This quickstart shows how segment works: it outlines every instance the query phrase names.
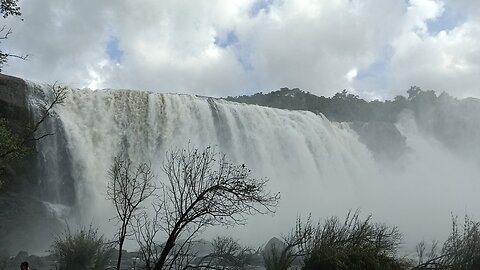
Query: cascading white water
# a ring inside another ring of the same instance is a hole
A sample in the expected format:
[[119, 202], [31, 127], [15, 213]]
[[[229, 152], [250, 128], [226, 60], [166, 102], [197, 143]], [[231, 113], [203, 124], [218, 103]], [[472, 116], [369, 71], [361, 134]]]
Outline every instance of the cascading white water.
[[[75, 185], [76, 196], [75, 217], [86, 225], [93, 222], [102, 226], [106, 232], [114, 225], [107, 221], [113, 214], [110, 202], [105, 200], [107, 173], [115, 156], [125, 152], [133, 162], [151, 162], [161, 182], [163, 176], [161, 166], [166, 151], [174, 147], [184, 147], [189, 144], [200, 147], [215, 146], [235, 163], [245, 163], [257, 177], [268, 177], [271, 191], [281, 193], [281, 202], [276, 215], [251, 217], [247, 226], [235, 228], [233, 236], [248, 244], [258, 245], [292, 227], [297, 215], [311, 213], [314, 218], [322, 218], [332, 215], [343, 216], [350, 209], [361, 208], [365, 214], [373, 213], [375, 219], [397, 225], [406, 235], [406, 241], [445, 237], [449, 227], [450, 211], [463, 215], [467, 209], [474, 217], [480, 202], [475, 193], [480, 191], [479, 171], [471, 165], [460, 161], [433, 141], [425, 138], [416, 131], [414, 120], [406, 120], [398, 124], [412, 150], [396, 163], [386, 167], [374, 160], [372, 155], [347, 125], [329, 122], [325, 117], [308, 112], [282, 110], [234, 103], [211, 98], [121, 90], [69, 90], [66, 103], [56, 108], [56, 125], [62, 130], [60, 139], [42, 141], [40, 147], [48, 172], [44, 177], [51, 183], [62, 182], [67, 170]], [[30, 84], [30, 90], [35, 99], [48, 97], [48, 88]], [[229, 232], [216, 230], [206, 233], [210, 235]], [[57, 166], [56, 163], [67, 160], [68, 166]], [[448, 179], [456, 175], [458, 179]]]

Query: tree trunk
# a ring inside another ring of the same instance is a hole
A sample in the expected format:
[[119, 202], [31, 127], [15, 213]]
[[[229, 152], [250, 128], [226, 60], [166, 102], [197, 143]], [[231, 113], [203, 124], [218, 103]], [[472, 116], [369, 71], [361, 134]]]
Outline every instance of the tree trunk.
[[119, 270], [120, 268], [122, 257], [122, 250], [125, 238], [126, 237], [122, 235], [121, 237], [120, 235], [119, 244], [119, 251], [118, 256], [117, 265], [116, 269]]
[[162, 251], [161, 255], [159, 259], [156, 263], [154, 269], [155, 270], [162, 270], [164, 266], [168, 255], [173, 248], [175, 244], [173, 235], [172, 237], [171, 235], [165, 244], [165, 246]]

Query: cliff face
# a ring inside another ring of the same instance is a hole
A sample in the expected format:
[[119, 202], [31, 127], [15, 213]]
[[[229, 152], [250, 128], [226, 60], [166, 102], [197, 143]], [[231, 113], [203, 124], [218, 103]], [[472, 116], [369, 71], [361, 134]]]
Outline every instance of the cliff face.
[[8, 119], [13, 120], [25, 122], [29, 122], [29, 116], [27, 103], [26, 90], [26, 82], [22, 79], [2, 74], [0, 74], [0, 116]]
[[[52, 232], [58, 231], [59, 223], [46, 205], [37, 196], [39, 187], [36, 176], [37, 166], [35, 150], [12, 163], [7, 160], [0, 160], [3, 170], [0, 176], [6, 183], [0, 190], [0, 256], [13, 255], [20, 250], [38, 251], [46, 248]], [[8, 127], [15, 136], [22, 137], [33, 121], [28, 105], [27, 94], [27, 83], [22, 79], [6, 75], [0, 74], [0, 119], [6, 119]]]
[[[2, 132], [11, 135], [6, 135], [7, 143], [0, 148], [0, 155], [12, 150], [12, 144], [15, 149], [21, 146], [17, 146], [25, 137], [33, 123], [28, 104], [27, 95], [27, 83], [22, 79], [6, 75], [0, 74], [0, 119], [2, 122]], [[12, 155], [8, 156], [3, 156], [0, 160], [0, 176], [8, 182], [9, 178], [16, 180], [13, 184], [14, 187], [18, 187], [24, 183], [16, 179], [23, 179], [28, 178], [28, 171], [25, 166], [29, 167], [33, 160], [32, 150], [27, 153], [23, 153], [23, 149], [18, 150], [22, 152], [19, 157], [15, 157], [13, 162], [11, 159]], [[35, 147], [32, 143], [31, 148]], [[8, 142], [11, 137], [12, 141]]]

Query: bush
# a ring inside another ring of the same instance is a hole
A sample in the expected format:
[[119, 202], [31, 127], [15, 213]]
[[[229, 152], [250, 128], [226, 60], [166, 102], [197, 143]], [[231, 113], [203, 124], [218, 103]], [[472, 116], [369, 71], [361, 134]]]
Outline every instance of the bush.
[[304, 269], [327, 270], [347, 269], [352, 270], [399, 270], [405, 268], [405, 263], [399, 259], [395, 257], [401, 239], [401, 235], [396, 227], [390, 227], [384, 224], [377, 223], [373, 223], [370, 216], [364, 220], [360, 220], [358, 211], [352, 214], [350, 212], [342, 224], [337, 217], [328, 218], [325, 223], [320, 225], [316, 228], [311, 252], [305, 257], [304, 264]]
[[[480, 222], [473, 221], [466, 215], [463, 226], [459, 226], [458, 219], [457, 217], [452, 218], [452, 231], [443, 246], [440, 254], [437, 254], [433, 248], [428, 256], [428, 260], [424, 261], [422, 257], [423, 252], [423, 248], [417, 248], [417, 253], [419, 253], [419, 264], [412, 269], [427, 270], [427, 269], [464, 270], [476, 270], [480, 269]], [[422, 247], [425, 245], [421, 243], [418, 245]]]
[[98, 231], [90, 226], [88, 229], [84, 227], [79, 230], [74, 234], [72, 234], [68, 226], [64, 233], [56, 238], [52, 246], [52, 253], [56, 258], [58, 262], [58, 270], [84, 270], [89, 269], [96, 270], [105, 269], [112, 251], [105, 242], [102, 236], [98, 236]]
[[480, 223], [471, 220], [466, 216], [462, 229], [459, 228], [457, 218], [453, 218], [452, 225], [452, 231], [449, 237], [443, 247], [442, 252], [445, 256], [443, 260], [445, 265], [449, 266], [452, 269], [472, 270], [476, 269], [480, 269]]

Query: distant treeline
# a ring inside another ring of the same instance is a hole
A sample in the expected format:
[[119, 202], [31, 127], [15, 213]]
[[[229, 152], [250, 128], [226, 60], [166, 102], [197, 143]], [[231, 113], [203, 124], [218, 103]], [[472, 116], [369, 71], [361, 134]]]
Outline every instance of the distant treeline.
[[285, 88], [265, 94], [259, 93], [249, 96], [226, 97], [225, 100], [242, 103], [253, 104], [282, 109], [310, 111], [317, 114], [321, 113], [331, 121], [344, 122], [352, 122], [351, 126], [359, 135], [361, 141], [379, 157], [386, 157], [390, 159], [395, 159], [404, 152], [406, 148], [405, 139], [395, 125], [401, 117], [403, 112], [407, 112], [414, 118], [418, 128], [422, 132], [438, 140], [451, 150], [472, 159], [480, 164], [480, 99], [474, 98], [457, 99], [444, 92], [438, 95], [434, 90], [425, 91], [415, 85], [406, 91], [406, 96], [398, 95], [392, 100], [378, 101], [380, 100], [367, 101], [344, 90], [331, 97], [317, 96], [297, 88], [291, 89]]
[[407, 97], [401, 95], [397, 96], [392, 100], [378, 101], [380, 100], [367, 101], [354, 94], [348, 93], [346, 89], [337, 93], [331, 97], [317, 96], [297, 88], [291, 89], [285, 88], [265, 94], [260, 92], [250, 96], [245, 95], [234, 97], [228, 96], [226, 100], [243, 103], [252, 104], [282, 109], [299, 110], [304, 110], [324, 114], [330, 121], [351, 122], [359, 121], [364, 122], [378, 121], [392, 123], [397, 121], [398, 116], [404, 109], [409, 108], [416, 113], [420, 113], [422, 108], [429, 107], [436, 104], [441, 99], [456, 100], [444, 92], [439, 96], [432, 90], [425, 91], [416, 86], [412, 86], [407, 92]]

